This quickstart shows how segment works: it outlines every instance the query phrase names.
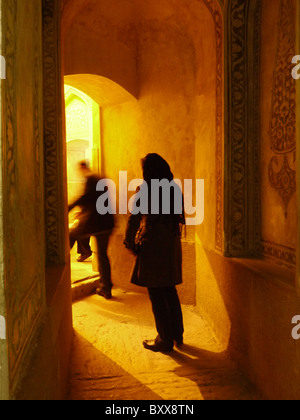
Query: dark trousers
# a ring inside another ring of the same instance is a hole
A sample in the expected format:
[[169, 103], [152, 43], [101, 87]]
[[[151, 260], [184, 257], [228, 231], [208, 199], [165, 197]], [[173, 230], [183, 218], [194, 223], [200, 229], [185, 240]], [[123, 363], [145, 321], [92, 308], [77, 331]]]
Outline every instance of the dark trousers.
[[111, 232], [106, 232], [95, 236], [97, 243], [98, 268], [100, 275], [100, 290], [109, 295], [113, 286], [111, 279], [111, 268], [110, 263], [107, 252], [108, 248], [109, 240]]
[[81, 255], [92, 255], [92, 252], [90, 246], [90, 237], [83, 239], [78, 239], [77, 242], [77, 253]]
[[[107, 253], [110, 235], [111, 235], [112, 231], [108, 231], [95, 235], [97, 243], [97, 256], [98, 268], [100, 276], [100, 289], [107, 294], [111, 292], [113, 285], [111, 279], [111, 268], [109, 259]], [[86, 238], [82, 236], [80, 230], [75, 228], [70, 230], [70, 249], [72, 249], [76, 241], [83, 242], [81, 241], [86, 241]]]
[[183, 339], [184, 328], [183, 323], [183, 318], [181, 306], [176, 287], [171, 287], [169, 288], [148, 288], [148, 291], [151, 302], [157, 330], [159, 336], [157, 339], [162, 341], [168, 346], [172, 346], [173, 348], [174, 341], [180, 343]]

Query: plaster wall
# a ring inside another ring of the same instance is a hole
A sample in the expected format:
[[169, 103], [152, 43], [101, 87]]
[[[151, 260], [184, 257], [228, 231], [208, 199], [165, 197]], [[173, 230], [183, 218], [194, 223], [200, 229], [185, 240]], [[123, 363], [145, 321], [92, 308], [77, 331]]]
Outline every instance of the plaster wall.
[[[101, 1], [96, 4], [81, 0], [76, 6], [65, 0], [63, 10], [62, 32], [63, 46], [63, 67], [66, 78], [71, 85], [73, 75], [79, 72], [73, 60], [74, 53], [81, 66], [80, 75], [88, 80], [90, 74], [94, 74], [89, 61], [85, 58], [85, 49], [89, 49], [94, 61], [107, 61], [98, 67], [97, 74], [108, 78], [126, 88], [130, 81], [120, 82], [120, 76], [116, 77], [115, 72], [125, 75], [123, 66], [126, 65], [127, 73], [136, 74], [135, 89], [138, 93], [137, 101], [121, 99], [120, 103], [110, 107], [107, 98], [99, 96], [99, 105], [103, 107], [102, 120], [103, 175], [118, 181], [119, 170], [128, 170], [128, 179], [141, 177], [140, 159], [150, 152], [160, 153], [168, 160], [177, 178], [195, 178], [195, 149], [197, 136], [197, 146], [204, 155], [203, 161], [209, 156], [205, 176], [208, 172], [213, 173], [214, 168], [208, 169], [214, 161], [215, 109], [216, 75], [215, 36], [214, 25], [211, 14], [204, 2], [186, 1], [180, 3], [168, 0], [159, 3], [159, 7], [153, 2], [130, 2], [111, 2]], [[115, 63], [122, 55], [123, 46], [127, 45], [127, 56], [124, 63]], [[97, 39], [98, 47], [91, 43], [86, 48], [82, 48], [82, 43], [88, 44], [90, 35]], [[111, 50], [108, 58], [104, 50], [109, 45]], [[97, 83], [95, 75], [91, 75], [95, 90]], [[107, 37], [107, 27], [111, 27], [109, 40]], [[115, 69], [108, 73], [106, 65]], [[209, 197], [214, 195], [214, 190], [212, 186]], [[89, 83], [81, 83], [82, 87], [87, 87]], [[129, 54], [135, 51], [134, 60]], [[122, 43], [113, 49], [121, 39]]]
[[294, 287], [294, 274], [262, 261], [226, 259], [212, 251], [202, 250], [202, 271], [201, 280], [198, 284], [198, 306], [207, 320], [213, 328], [223, 348], [227, 350], [261, 392], [262, 397], [271, 400], [298, 400], [300, 393], [300, 380], [298, 367], [300, 362], [299, 342], [292, 339], [292, 330], [291, 319], [298, 313], [299, 299]]
[[[44, 97], [42, 39], [42, 2], [35, 0], [24, 2], [12, 0], [2, 4], [2, 38], [3, 54], [7, 59], [7, 78], [2, 85], [2, 166], [1, 197], [3, 197], [3, 218], [4, 222], [3, 237], [3, 248], [4, 253], [0, 286], [0, 314], [3, 315], [3, 306], [5, 297], [7, 328], [7, 342], [1, 342], [1, 364], [5, 361], [4, 344], [8, 353], [8, 372], [1, 368], [1, 397], [3, 397], [3, 387], [8, 385], [5, 396], [10, 399], [44, 399], [63, 398], [65, 391], [68, 360], [72, 334], [70, 272], [65, 265], [54, 272], [46, 268], [45, 229], [44, 165], [43, 104]], [[46, 281], [53, 288], [46, 288]]]
[[111, 79], [122, 86], [134, 96], [138, 96], [138, 84], [136, 66], [136, 60], [137, 54], [135, 29], [133, 23], [135, 15], [135, 3], [128, 0], [116, 1], [104, 0], [100, 2], [96, 0], [85, 0], [75, 1], [63, 0], [62, 4], [63, 28], [63, 44], [62, 54], [64, 58], [64, 75], [84, 74], [100, 75]]
[[[141, 7], [141, 15], [137, 26], [139, 59], [138, 59], [139, 93], [138, 101], [103, 109], [103, 151], [105, 166], [105, 175], [117, 181], [119, 170], [128, 170], [128, 180], [142, 177], [140, 159], [150, 152], [160, 153], [169, 163], [177, 179], [205, 179], [206, 186], [205, 195], [206, 218], [204, 226], [207, 242], [214, 243], [212, 231], [215, 219], [215, 156], [216, 68], [216, 42], [213, 20], [206, 6], [189, 2], [189, 7], [183, 7], [179, 14], [175, 13], [169, 2], [163, 1], [157, 9], [153, 3]], [[195, 228], [188, 227], [183, 243], [183, 261], [184, 285], [179, 289], [183, 303], [195, 303], [196, 289], [196, 262], [201, 265], [201, 261], [196, 257], [195, 242]], [[118, 219], [118, 232], [124, 232], [127, 216]]]

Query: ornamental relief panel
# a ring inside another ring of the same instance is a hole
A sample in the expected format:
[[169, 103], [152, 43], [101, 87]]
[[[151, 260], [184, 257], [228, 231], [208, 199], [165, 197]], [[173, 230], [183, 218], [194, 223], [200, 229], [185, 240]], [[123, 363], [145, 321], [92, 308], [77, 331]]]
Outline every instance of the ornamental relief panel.
[[296, 157], [296, 84], [291, 75], [293, 65], [290, 61], [295, 54], [295, 29], [293, 5], [291, 0], [281, 0], [280, 9], [280, 21], [279, 25], [277, 46], [276, 65], [274, 73], [272, 99], [272, 104], [270, 128], [270, 147], [274, 154], [269, 164], [269, 180], [270, 184], [276, 191], [281, 201], [286, 219], [288, 215], [288, 207], [291, 199], [296, 191], [296, 171], [295, 167]]
[[[30, 342], [35, 333], [44, 310], [44, 266], [43, 251], [44, 247], [43, 214], [41, 108], [41, 50], [40, 39], [37, 35], [40, 31], [39, 8], [10, 0], [6, 0], [3, 7], [4, 30], [3, 35], [3, 47], [7, 65], [7, 78], [3, 85], [3, 186], [3, 195], [4, 241], [4, 258], [5, 294], [7, 310], [7, 327], [10, 386], [14, 390], [17, 378], [22, 375], [22, 365]], [[32, 18], [32, 27], [21, 40], [18, 35]], [[30, 56], [31, 66], [26, 67], [26, 72], [22, 66]], [[31, 47], [24, 51], [23, 42], [30, 42]], [[24, 112], [24, 105], [29, 112]], [[22, 96], [17, 93], [22, 90]]]
[[260, 231], [259, 199], [256, 194], [259, 190], [258, 169], [259, 155], [258, 151], [259, 145], [259, 76], [257, 70], [260, 64], [260, 38], [261, 16], [261, 0], [232, 0], [228, 2], [227, 21], [227, 38], [226, 71], [225, 76], [227, 83], [225, 94], [225, 119], [225, 196], [224, 200], [225, 208], [224, 230], [225, 236], [225, 255], [229, 257], [246, 257], [254, 254]]
[[215, 244], [216, 250], [221, 251], [223, 250], [223, 154], [224, 132], [223, 126], [224, 122], [223, 100], [224, 94], [224, 54], [223, 15], [220, 6], [223, 6], [223, 1], [209, 0], [203, 0], [212, 15], [215, 26], [216, 44], [217, 59], [216, 74], [216, 135], [216, 214], [215, 237]]
[[62, 113], [60, 61], [57, 37], [59, 32], [59, 10], [60, 2], [57, 0], [42, 0], [43, 46], [43, 54], [44, 96], [44, 148], [45, 170], [45, 206], [46, 246], [46, 261], [47, 265], [61, 264], [64, 260], [64, 250], [62, 245], [64, 237], [63, 223], [64, 217], [64, 209], [62, 199], [63, 184], [62, 161], [62, 124], [61, 117]]
[[269, 8], [267, 3], [263, 3], [261, 37], [262, 35], [260, 76], [261, 84], [261, 130], [260, 149], [261, 197], [261, 234], [257, 249], [258, 255], [272, 260], [277, 264], [283, 265], [294, 271], [296, 264], [296, 232], [295, 227], [297, 222], [296, 209], [296, 83], [291, 74], [293, 68], [292, 59], [295, 54], [295, 10], [296, 0], [274, 0], [273, 9]]

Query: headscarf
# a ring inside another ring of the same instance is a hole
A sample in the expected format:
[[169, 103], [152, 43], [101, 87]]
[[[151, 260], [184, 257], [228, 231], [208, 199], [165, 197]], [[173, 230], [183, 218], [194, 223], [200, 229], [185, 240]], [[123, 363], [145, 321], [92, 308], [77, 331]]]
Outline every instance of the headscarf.
[[144, 179], [147, 183], [154, 179], [163, 180], [161, 179], [166, 179], [171, 182], [174, 178], [169, 165], [160, 155], [154, 153], [152, 154], [148, 154], [142, 161], [142, 166]]
[[[168, 163], [159, 155], [155, 153], [151, 153], [141, 160], [142, 167], [144, 180], [148, 185], [149, 199], [149, 205], [150, 209], [149, 213], [151, 213], [151, 181], [155, 179], [161, 181], [165, 179], [171, 182], [174, 180], [174, 176], [172, 172]], [[164, 215], [161, 210], [158, 218], [160, 223], [169, 224], [171, 223], [176, 229], [180, 225], [185, 225], [184, 203], [183, 199], [182, 192], [180, 191], [182, 198], [182, 214], [175, 214], [174, 207], [174, 191], [175, 190], [171, 189], [171, 201], [170, 205], [171, 209], [170, 215]], [[162, 207], [162, 193], [160, 196], [160, 207]], [[179, 187], [175, 184], [177, 189]]]

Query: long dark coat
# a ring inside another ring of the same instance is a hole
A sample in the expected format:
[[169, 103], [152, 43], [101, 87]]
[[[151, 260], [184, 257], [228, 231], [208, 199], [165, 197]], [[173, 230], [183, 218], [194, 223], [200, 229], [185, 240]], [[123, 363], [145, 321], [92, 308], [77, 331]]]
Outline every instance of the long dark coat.
[[130, 215], [126, 231], [125, 245], [137, 253], [136, 261], [132, 275], [131, 282], [136, 285], [149, 288], [173, 287], [182, 283], [182, 252], [180, 231], [178, 226], [168, 222], [166, 216], [143, 215], [139, 214], [137, 215]]
[[84, 238], [92, 236], [108, 230], [112, 230], [114, 226], [114, 217], [112, 214], [100, 215], [97, 211], [96, 204], [98, 199], [102, 192], [97, 192], [96, 186], [100, 179], [95, 175], [91, 175], [87, 177], [86, 182], [84, 193], [82, 196], [69, 206], [69, 211], [78, 206], [81, 208], [81, 212], [79, 216], [79, 223], [77, 227], [73, 228], [73, 233], [76, 233], [77, 238]]

